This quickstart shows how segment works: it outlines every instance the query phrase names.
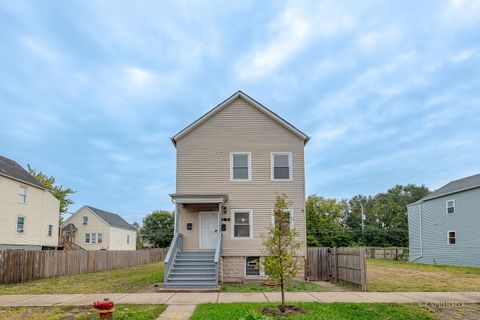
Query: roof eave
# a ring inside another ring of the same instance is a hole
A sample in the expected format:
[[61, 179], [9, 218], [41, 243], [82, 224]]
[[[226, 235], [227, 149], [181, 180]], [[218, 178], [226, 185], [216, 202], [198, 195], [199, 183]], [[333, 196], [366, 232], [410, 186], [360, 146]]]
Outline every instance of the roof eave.
[[0, 177], [1, 176], [17, 181], [28, 185], [34, 187], [44, 190], [47, 190], [47, 188], [35, 184], [30, 182], [28, 182], [22, 179], [19, 179], [3, 173], [0, 173]]

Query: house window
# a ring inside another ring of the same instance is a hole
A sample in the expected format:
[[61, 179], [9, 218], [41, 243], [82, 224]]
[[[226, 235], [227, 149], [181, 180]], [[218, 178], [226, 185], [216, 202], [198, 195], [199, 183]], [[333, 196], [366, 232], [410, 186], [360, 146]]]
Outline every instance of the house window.
[[246, 275], [260, 275], [260, 257], [246, 257]]
[[85, 235], [85, 244], [90, 244], [90, 235], [91, 234], [87, 233]]
[[240, 181], [247, 181], [251, 180], [251, 153], [244, 153], [236, 152], [230, 154], [231, 172], [230, 171], [231, 180]]
[[[283, 212], [284, 219], [281, 219], [285, 221], [285, 222], [281, 227], [282, 230], [286, 230], [284, 229], [287, 228], [293, 229], [294, 225], [294, 218], [293, 209], [284, 209]], [[275, 227], [277, 222], [275, 220], [275, 213], [273, 213], [272, 216], [272, 225]]]
[[283, 180], [285, 181], [292, 180], [292, 152], [275, 152], [271, 154], [272, 180]]
[[91, 235], [91, 243], [94, 244], [96, 243], [96, 235], [97, 234], [93, 233]]
[[131, 243], [130, 242], [130, 238], [128, 234], [127, 236], [127, 244]]
[[454, 231], [448, 231], [448, 245], [455, 245], [456, 243], [456, 232]]
[[451, 214], [455, 213], [455, 200], [449, 200], [447, 201], [446, 202], [446, 208], [447, 214]]
[[21, 216], [20, 216], [18, 217], [17, 218], [17, 233], [24, 233], [25, 229], [25, 217]]
[[19, 203], [24, 204], [27, 202], [27, 187], [25, 186], [20, 186], [19, 188], [19, 192], [18, 201]]
[[100, 244], [102, 243], [103, 239], [102, 240], [103, 236], [102, 233], [98, 233], [97, 236], [97, 243]]
[[232, 227], [233, 228], [232, 233], [232, 238], [248, 239], [253, 237], [252, 222], [252, 215], [253, 211], [249, 209], [245, 210], [239, 210], [232, 209], [233, 220]]
[[48, 227], [48, 237], [52, 237], [53, 235], [53, 225], [49, 224]]
[[83, 225], [87, 225], [88, 223], [88, 216], [83, 216]]

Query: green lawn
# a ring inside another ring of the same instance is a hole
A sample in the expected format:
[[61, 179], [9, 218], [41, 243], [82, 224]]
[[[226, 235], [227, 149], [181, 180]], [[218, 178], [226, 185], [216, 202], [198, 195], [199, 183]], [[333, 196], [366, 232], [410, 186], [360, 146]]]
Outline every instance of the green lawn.
[[[416, 305], [394, 304], [376, 304], [334, 303], [295, 303], [295, 305], [307, 310], [307, 314], [291, 316], [285, 319], [299, 320], [300, 319], [308, 320], [312, 319], [319, 320], [325, 319], [346, 320], [356, 319], [357, 320], [378, 319], [405, 320], [409, 319], [422, 320], [435, 319], [434, 315], [426, 309]], [[191, 319], [194, 320], [213, 320], [217, 319], [226, 320], [233, 319], [238, 320], [242, 319], [247, 320], [265, 320], [273, 318], [261, 316], [261, 308], [265, 306], [274, 306], [277, 304], [251, 303], [235, 303], [231, 304], [202, 304], [197, 307]]]
[[[27, 319], [44, 320], [62, 320], [66, 319], [71, 320], [91, 320], [98, 319], [98, 312], [90, 307], [86, 306], [77, 306], [75, 307], [30, 307], [0, 308], [0, 319], [21, 320]], [[113, 319], [121, 320], [125, 320], [129, 319], [134, 320], [146, 320], [155, 319], [165, 310], [166, 306], [164, 305], [116, 305]]]
[[373, 259], [369, 259], [367, 263], [367, 271], [368, 287], [369, 291], [380, 291], [385, 292], [400, 291], [480, 291], [480, 268], [447, 266], [417, 264], [391, 260]]
[[[263, 282], [247, 282], [242, 284], [240, 283], [231, 283], [223, 284], [221, 288], [221, 292], [269, 292], [280, 291], [280, 286], [268, 286], [263, 284]], [[286, 285], [285, 290], [288, 292], [304, 292], [308, 291], [313, 292], [320, 292], [325, 291], [322, 287], [316, 284], [310, 282], [298, 281], [291, 281]]]
[[163, 282], [163, 262], [156, 263], [129, 268], [83, 274], [72, 276], [57, 277], [37, 280], [25, 283], [9, 285], [0, 285], [0, 295], [27, 294], [44, 294], [67, 293], [111, 293], [136, 292], [145, 287], [159, 282]]

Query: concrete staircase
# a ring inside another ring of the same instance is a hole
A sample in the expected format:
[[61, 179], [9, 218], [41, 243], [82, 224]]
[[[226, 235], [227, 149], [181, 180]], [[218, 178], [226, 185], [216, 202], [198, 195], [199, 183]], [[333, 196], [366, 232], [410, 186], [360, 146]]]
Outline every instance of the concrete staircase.
[[218, 282], [216, 276], [216, 269], [214, 259], [215, 255], [215, 251], [197, 252], [178, 251], [173, 262], [172, 267], [165, 284], [165, 288], [218, 288]]

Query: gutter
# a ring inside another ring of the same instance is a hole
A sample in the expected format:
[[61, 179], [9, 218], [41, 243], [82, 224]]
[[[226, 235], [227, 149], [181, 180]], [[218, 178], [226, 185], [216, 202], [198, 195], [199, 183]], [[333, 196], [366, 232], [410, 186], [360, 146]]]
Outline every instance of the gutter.
[[420, 256], [417, 257], [413, 259], [409, 260], [409, 262], [414, 262], [418, 260], [423, 257], [423, 214], [422, 216], [423, 210], [423, 202], [421, 202], [419, 203], [420, 209], [419, 215], [420, 221]]

